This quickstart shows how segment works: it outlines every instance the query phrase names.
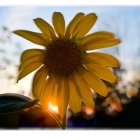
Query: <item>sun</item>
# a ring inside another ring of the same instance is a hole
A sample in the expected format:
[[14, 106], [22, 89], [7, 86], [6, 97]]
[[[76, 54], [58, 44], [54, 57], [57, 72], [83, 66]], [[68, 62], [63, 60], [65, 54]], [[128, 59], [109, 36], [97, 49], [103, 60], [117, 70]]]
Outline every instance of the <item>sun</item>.
[[49, 110], [55, 112], [53, 113], [58, 113], [58, 106], [54, 104], [51, 102], [49, 102], [48, 109]]

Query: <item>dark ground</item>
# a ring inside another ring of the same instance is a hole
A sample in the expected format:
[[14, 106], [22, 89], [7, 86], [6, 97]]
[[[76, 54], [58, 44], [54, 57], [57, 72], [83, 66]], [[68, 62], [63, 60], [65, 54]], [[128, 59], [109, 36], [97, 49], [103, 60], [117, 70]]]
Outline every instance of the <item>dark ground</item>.
[[132, 102], [124, 107], [123, 111], [119, 113], [117, 114], [119, 115], [113, 116], [107, 115], [104, 111], [100, 111], [96, 112], [95, 116], [93, 118], [89, 119], [85, 119], [85, 117], [84, 116], [80, 114], [76, 116], [73, 116], [70, 118], [68, 123], [69, 127], [74, 128], [88, 128], [95, 129], [93, 128], [106, 129], [140, 129], [140, 98], [136, 99]]

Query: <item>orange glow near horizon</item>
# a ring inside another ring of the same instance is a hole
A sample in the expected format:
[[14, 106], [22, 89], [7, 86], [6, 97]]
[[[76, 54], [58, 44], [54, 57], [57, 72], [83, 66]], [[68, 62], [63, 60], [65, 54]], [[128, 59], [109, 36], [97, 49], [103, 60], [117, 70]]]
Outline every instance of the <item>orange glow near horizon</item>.
[[48, 106], [49, 110], [54, 112], [57, 113], [58, 113], [58, 106], [53, 104], [51, 101]]

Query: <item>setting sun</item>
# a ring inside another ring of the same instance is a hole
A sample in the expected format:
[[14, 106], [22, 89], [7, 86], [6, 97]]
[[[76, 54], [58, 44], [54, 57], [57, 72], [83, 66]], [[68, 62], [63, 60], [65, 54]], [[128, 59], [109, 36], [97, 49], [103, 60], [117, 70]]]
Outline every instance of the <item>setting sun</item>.
[[50, 102], [48, 107], [50, 111], [52, 111], [56, 113], [58, 113], [58, 106], [53, 104], [54, 103]]

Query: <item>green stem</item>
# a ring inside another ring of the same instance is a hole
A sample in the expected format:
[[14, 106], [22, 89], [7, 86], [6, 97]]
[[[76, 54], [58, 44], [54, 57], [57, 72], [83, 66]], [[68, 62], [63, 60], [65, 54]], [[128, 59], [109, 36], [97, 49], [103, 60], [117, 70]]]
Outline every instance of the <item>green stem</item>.
[[66, 127], [66, 114], [62, 119], [62, 129], [65, 129]]

